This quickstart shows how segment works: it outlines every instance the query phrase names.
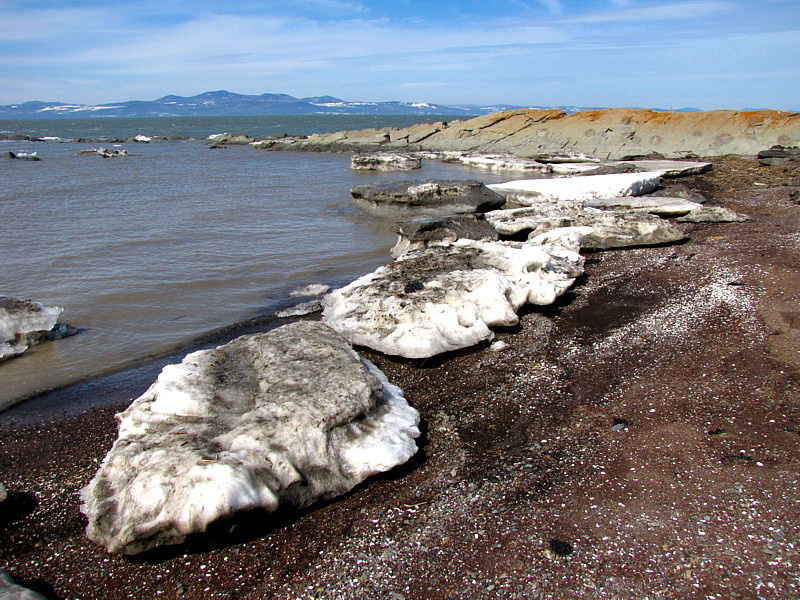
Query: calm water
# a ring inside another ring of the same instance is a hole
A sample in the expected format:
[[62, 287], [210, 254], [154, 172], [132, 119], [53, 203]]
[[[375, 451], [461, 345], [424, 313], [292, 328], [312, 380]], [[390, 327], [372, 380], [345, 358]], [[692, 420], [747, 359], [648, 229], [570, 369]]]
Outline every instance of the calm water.
[[[421, 171], [406, 173], [362, 174], [349, 170], [350, 155], [270, 152], [243, 146], [211, 151], [203, 142], [158, 142], [126, 145], [130, 156], [113, 160], [76, 153], [86, 145], [71, 143], [0, 142], [0, 150], [38, 151], [42, 162], [0, 160], [0, 240], [4, 256], [0, 274], [0, 293], [65, 307], [63, 321], [87, 330], [74, 337], [34, 347], [19, 358], [0, 363], [0, 408], [21, 397], [127, 365], [148, 356], [161, 354], [211, 330], [251, 318], [268, 315], [294, 302], [287, 297], [293, 288], [314, 282], [340, 286], [390, 260], [389, 251], [395, 240], [394, 224], [357, 210], [350, 203], [349, 188], [356, 184], [391, 179], [425, 178], [458, 179], [476, 178], [489, 182], [504, 181], [509, 177], [426, 160]], [[211, 133], [232, 129], [218, 123], [205, 124]], [[166, 135], [160, 128], [142, 130], [151, 135]], [[242, 126], [234, 130], [255, 133]]]

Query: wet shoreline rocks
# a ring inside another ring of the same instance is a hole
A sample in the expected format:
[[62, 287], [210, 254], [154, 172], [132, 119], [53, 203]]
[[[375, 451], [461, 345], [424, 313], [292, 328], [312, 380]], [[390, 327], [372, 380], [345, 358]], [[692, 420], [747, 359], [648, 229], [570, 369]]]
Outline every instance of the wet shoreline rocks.
[[209, 524], [242, 511], [274, 511], [281, 505], [300, 507], [343, 494], [368, 477], [404, 463], [417, 452], [419, 414], [373, 364], [360, 357], [341, 336], [322, 323], [307, 321], [283, 326], [268, 333], [243, 336], [223, 346], [188, 354], [181, 363], [165, 367], [155, 383], [118, 416], [119, 436], [91, 482], [82, 492], [82, 510], [88, 519], [87, 536], [111, 552], [136, 554], [158, 546], [183, 542], [188, 535], [205, 531]]

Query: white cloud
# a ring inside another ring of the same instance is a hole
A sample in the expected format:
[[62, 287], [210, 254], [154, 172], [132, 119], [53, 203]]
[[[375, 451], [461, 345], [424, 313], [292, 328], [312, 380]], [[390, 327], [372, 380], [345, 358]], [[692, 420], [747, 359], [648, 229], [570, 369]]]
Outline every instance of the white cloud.
[[729, 2], [716, 0], [691, 1], [674, 2], [638, 7], [628, 7], [627, 3], [612, 2], [617, 9], [604, 12], [599, 12], [565, 18], [561, 23], [578, 24], [597, 24], [618, 22], [635, 21], [647, 22], [652, 21], [677, 20], [694, 19], [730, 9], [732, 6]]

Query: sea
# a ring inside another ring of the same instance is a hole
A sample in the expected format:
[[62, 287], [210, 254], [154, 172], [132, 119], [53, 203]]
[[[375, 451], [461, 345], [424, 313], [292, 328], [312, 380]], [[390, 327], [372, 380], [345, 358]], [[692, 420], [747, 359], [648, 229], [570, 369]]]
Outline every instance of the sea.
[[[104, 404], [128, 401], [145, 391], [165, 363], [178, 362], [189, 351], [222, 343], [243, 332], [264, 331], [282, 324], [275, 312], [303, 300], [290, 297], [293, 291], [313, 283], [340, 287], [390, 261], [390, 248], [396, 242], [397, 217], [366, 211], [351, 203], [350, 188], [357, 184], [410, 179], [477, 179], [489, 183], [509, 180], [510, 176], [427, 159], [418, 171], [367, 173], [350, 170], [350, 154], [267, 151], [241, 145], [211, 150], [206, 139], [217, 132], [245, 133], [253, 137], [295, 135], [448, 120], [442, 117], [281, 116], [277, 117], [209, 117], [0, 121], [0, 135], [25, 134], [49, 141], [0, 141], [0, 151], [36, 152], [41, 161], [0, 159], [0, 245], [3, 255], [0, 271], [0, 294], [64, 307], [61, 321], [81, 330], [78, 335], [33, 347], [19, 357], [0, 363], [0, 411], [0, 424], [61, 414], [68, 415]], [[108, 144], [97, 142], [140, 135], [181, 138], [176, 140], [118, 144], [129, 153], [126, 157], [106, 159], [79, 151]]]

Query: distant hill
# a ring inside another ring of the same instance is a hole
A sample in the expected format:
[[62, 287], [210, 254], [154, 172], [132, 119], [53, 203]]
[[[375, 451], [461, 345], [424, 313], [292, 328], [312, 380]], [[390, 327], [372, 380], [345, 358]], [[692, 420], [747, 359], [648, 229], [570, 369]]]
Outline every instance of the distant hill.
[[[46, 102], [36, 101], [0, 106], [0, 119], [128, 117], [197, 116], [314, 115], [420, 115], [473, 116], [499, 110], [496, 106], [484, 107], [475, 104], [468, 107], [456, 107], [424, 102], [361, 102], [347, 101], [331, 96], [299, 98], [284, 94], [243, 95], [225, 91], [212, 91], [188, 97], [170, 95], [151, 101], [130, 101], [100, 105], [87, 105], [63, 102]], [[523, 108], [506, 106], [502, 108]]]
[[[19, 104], [0, 106], [0, 119], [79, 118], [118, 117], [207, 116], [322, 115], [409, 115], [474, 116], [501, 111], [526, 108], [562, 110], [570, 114], [596, 107], [560, 106], [522, 106], [502, 104], [487, 105], [473, 104], [445, 105], [423, 102], [402, 102], [396, 101], [372, 102], [347, 101], [328, 95], [298, 98], [285, 94], [244, 95], [221, 90], [208, 92], [188, 97], [169, 95], [150, 101], [137, 100], [99, 105], [90, 105], [62, 102], [31, 101]], [[672, 112], [691, 112], [700, 110], [693, 108], [680, 108]]]

